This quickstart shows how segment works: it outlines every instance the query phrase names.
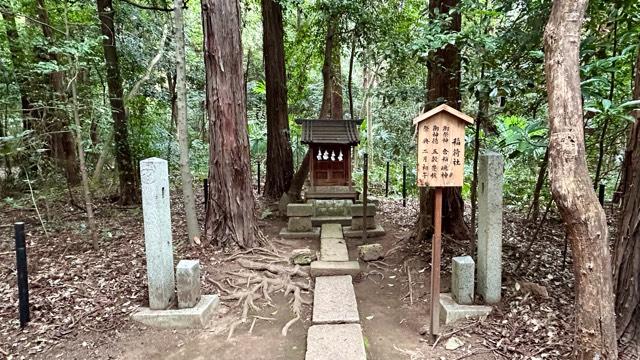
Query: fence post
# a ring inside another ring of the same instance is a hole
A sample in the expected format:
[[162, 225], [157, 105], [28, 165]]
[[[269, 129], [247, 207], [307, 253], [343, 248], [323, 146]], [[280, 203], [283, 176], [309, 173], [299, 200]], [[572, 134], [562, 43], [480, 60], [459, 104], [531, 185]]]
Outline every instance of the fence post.
[[15, 234], [16, 255], [17, 267], [17, 279], [19, 302], [19, 312], [20, 326], [23, 327], [30, 321], [29, 302], [28, 277], [26, 247], [24, 229], [24, 222], [18, 222], [14, 224]]
[[388, 160], [386, 163], [386, 174], [385, 191], [385, 197], [388, 197], [389, 183], [389, 176], [390, 164]]
[[403, 207], [406, 207], [406, 165], [407, 164], [403, 163], [403, 167], [402, 186], [402, 193], [403, 203]]

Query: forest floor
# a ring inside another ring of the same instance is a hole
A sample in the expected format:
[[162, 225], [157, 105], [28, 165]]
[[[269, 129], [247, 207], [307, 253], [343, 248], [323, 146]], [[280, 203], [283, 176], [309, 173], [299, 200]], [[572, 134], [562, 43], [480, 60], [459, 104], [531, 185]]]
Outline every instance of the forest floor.
[[[68, 204], [67, 196], [38, 205], [46, 222], [46, 234], [35, 211], [26, 203], [0, 204], [0, 358], [27, 359], [303, 359], [311, 312], [310, 305], [302, 305], [301, 319], [291, 326], [286, 337], [281, 334], [282, 327], [294, 317], [289, 301], [282, 292], [273, 293], [271, 302], [261, 298], [248, 313], [248, 321], [235, 326], [242, 315], [242, 307], [237, 300], [223, 300], [209, 328], [202, 330], [161, 330], [145, 327], [130, 320], [129, 315], [148, 303], [141, 209], [114, 207], [106, 198], [97, 202], [97, 215], [100, 231], [100, 250], [93, 251], [87, 239], [83, 211]], [[383, 200], [377, 218], [388, 234], [372, 241], [382, 243], [388, 254], [383, 261], [362, 264], [363, 274], [355, 279], [355, 287], [369, 359], [547, 359], [567, 357], [571, 349], [573, 333], [573, 281], [570, 250], [563, 267], [564, 230], [555, 213], [543, 224], [528, 224], [520, 212], [506, 207], [503, 230], [503, 299], [487, 319], [459, 323], [444, 329], [436, 345], [419, 333], [428, 322], [430, 243], [416, 243], [411, 236], [417, 212], [417, 202], [411, 200], [405, 209], [399, 200]], [[214, 250], [208, 243], [190, 248], [186, 243], [186, 228], [179, 199], [175, 194], [172, 198], [174, 259], [201, 259], [203, 293], [228, 295], [246, 288], [227, 279], [247, 271], [238, 262], [244, 260], [259, 260], [263, 250], [242, 253], [237, 250]], [[27, 230], [31, 310], [31, 323], [21, 331], [17, 317], [17, 296], [12, 223], [24, 220]], [[260, 227], [273, 246], [275, 255], [286, 257], [292, 249], [308, 247], [318, 249], [318, 241], [279, 240], [278, 233], [286, 222], [273, 216], [260, 220]], [[442, 292], [448, 291], [451, 257], [465, 254], [467, 243], [444, 237]], [[454, 336], [464, 344], [455, 350], [445, 350], [446, 341]], [[355, 243], [349, 242], [351, 257], [356, 258]], [[259, 214], [268, 214], [261, 198]], [[309, 300], [312, 295], [302, 290], [302, 298]], [[534, 235], [535, 239], [529, 252], [524, 254]], [[200, 214], [204, 212], [199, 198]], [[230, 338], [230, 327], [235, 328]]]

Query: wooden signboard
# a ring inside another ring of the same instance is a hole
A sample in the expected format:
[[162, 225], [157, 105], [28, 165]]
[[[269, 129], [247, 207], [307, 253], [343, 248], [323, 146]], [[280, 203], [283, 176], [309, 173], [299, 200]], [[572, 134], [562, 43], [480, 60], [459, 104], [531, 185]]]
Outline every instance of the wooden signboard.
[[418, 140], [418, 161], [417, 182], [419, 187], [459, 187], [463, 185], [464, 173], [464, 128], [467, 123], [473, 124], [472, 118], [448, 106], [443, 104], [415, 118], [412, 123], [417, 126]]
[[442, 213], [442, 187], [462, 187], [464, 178], [464, 125], [474, 123], [472, 118], [453, 108], [443, 104], [415, 118], [412, 123], [417, 127], [418, 138], [417, 171], [417, 182], [419, 187], [428, 186], [435, 189], [434, 208], [434, 232], [432, 242], [431, 297], [431, 335], [435, 336], [439, 333], [440, 285], [440, 272]]

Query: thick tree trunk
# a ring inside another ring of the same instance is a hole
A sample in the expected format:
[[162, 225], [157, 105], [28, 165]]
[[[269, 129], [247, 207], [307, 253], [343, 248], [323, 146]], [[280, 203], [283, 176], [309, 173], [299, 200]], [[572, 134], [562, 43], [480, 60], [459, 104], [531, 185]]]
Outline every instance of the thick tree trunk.
[[178, 140], [180, 151], [180, 168], [183, 197], [189, 242], [191, 244], [200, 237], [200, 228], [198, 224], [193, 187], [193, 178], [190, 170], [189, 159], [189, 142], [187, 120], [187, 103], [186, 72], [185, 44], [183, 18], [183, 0], [174, 0], [174, 23], [176, 54], [176, 80], [174, 84], [176, 93], [176, 117], [178, 136]]
[[274, 0], [262, 0], [264, 62], [266, 83], [267, 146], [266, 177], [264, 195], [271, 199], [279, 199], [290, 187], [293, 174], [293, 158], [289, 136], [290, 132], [288, 119], [287, 94], [283, 33], [282, 9], [279, 2]]
[[[461, 62], [458, 48], [454, 45], [449, 44], [435, 52], [429, 59], [427, 64], [428, 70], [427, 89], [425, 110], [429, 110], [441, 104], [445, 103], [454, 108], [460, 109], [461, 103], [460, 83], [461, 79]], [[443, 231], [459, 239], [470, 239], [469, 229], [464, 221], [464, 206], [460, 188], [445, 188], [443, 192]], [[429, 239], [433, 231], [434, 191], [420, 188], [420, 213], [417, 226], [417, 236], [421, 239]], [[451, 22], [448, 31], [457, 32], [461, 30], [461, 15], [459, 11], [450, 11], [458, 5], [458, 0], [429, 0], [429, 7], [430, 16], [434, 17], [438, 14], [451, 14]]]
[[258, 232], [251, 181], [245, 98], [243, 83], [242, 47], [240, 35], [239, 5], [237, 0], [202, 0], [202, 11], [205, 57], [207, 113], [209, 121], [210, 148], [209, 153], [209, 205], [206, 216], [206, 237], [219, 246], [227, 246], [235, 243], [242, 247], [253, 247], [258, 237]]
[[[639, 357], [640, 347], [637, 341], [640, 337], [640, 218], [640, 110], [635, 110], [633, 115], [636, 119], [631, 130], [625, 155], [625, 166], [623, 181], [623, 210], [618, 233], [614, 247], [614, 282], [616, 295], [617, 333], [620, 341], [621, 357], [626, 354], [630, 359]], [[637, 100], [640, 99], [640, 51], [637, 56], [635, 72], [633, 98]], [[627, 344], [635, 338], [637, 344]]]
[[[474, 142], [473, 161], [473, 178], [471, 188], [471, 229], [469, 248], [469, 254], [476, 255], [476, 220], [477, 208], [478, 186], [478, 167], [480, 144], [480, 131], [482, 124], [486, 122], [488, 119], [490, 103], [490, 95], [488, 91], [483, 91], [478, 94], [478, 111], [475, 126]], [[483, 66], [481, 78], [484, 79], [484, 68]]]
[[134, 174], [134, 166], [132, 162], [128, 138], [128, 125], [127, 116], [124, 103], [122, 81], [119, 66], [119, 62], [116, 47], [116, 36], [114, 22], [114, 10], [112, 0], [97, 0], [97, 8], [101, 26], [101, 32], [103, 36], [103, 49], [106, 67], [108, 89], [112, 116], [114, 123], [115, 158], [118, 170], [119, 180], [120, 204], [130, 204], [138, 202], [139, 198], [139, 192], [136, 186], [136, 178]]
[[[343, 109], [342, 84], [340, 68], [340, 50], [335, 34], [338, 24], [338, 19], [335, 15], [329, 19], [325, 41], [324, 59], [322, 71], [323, 83], [323, 95], [319, 118], [322, 119], [343, 119]], [[302, 189], [309, 172], [310, 155], [309, 151], [307, 151], [302, 162], [294, 175], [287, 193], [283, 195], [280, 204], [281, 210], [288, 202], [295, 201], [301, 198]]]
[[[56, 105], [56, 102], [64, 104], [67, 100], [66, 87], [64, 83], [64, 74], [62, 71], [54, 72], [49, 75], [49, 84], [52, 91], [48, 116], [44, 118], [43, 127], [48, 147], [51, 155], [62, 169], [68, 182], [72, 185], [76, 185], [80, 183], [80, 179], [76, 151], [76, 147], [72, 131], [68, 127], [70, 121], [65, 111], [57, 110], [60, 106]], [[37, 6], [38, 20], [41, 26], [44, 37], [47, 39], [49, 46], [53, 46], [55, 41], [49, 18], [48, 12], [46, 7], [45, 0], [37, 0]], [[52, 52], [39, 54], [42, 58], [52, 62], [60, 63], [59, 54]]]
[[583, 127], [579, 65], [579, 52], [581, 28], [588, 0], [555, 0], [544, 34], [545, 66], [548, 95], [550, 136], [549, 153], [549, 172], [552, 193], [566, 227], [573, 256], [573, 271], [575, 279], [575, 326], [574, 357], [578, 359], [617, 359], [615, 328], [614, 303], [606, 217], [593, 189], [586, 162]]

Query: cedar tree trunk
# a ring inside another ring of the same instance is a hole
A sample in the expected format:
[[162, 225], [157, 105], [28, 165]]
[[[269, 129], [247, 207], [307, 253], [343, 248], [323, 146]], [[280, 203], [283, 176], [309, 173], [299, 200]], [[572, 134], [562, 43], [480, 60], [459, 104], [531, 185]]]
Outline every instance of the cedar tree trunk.
[[118, 170], [119, 180], [120, 203], [124, 205], [138, 202], [139, 198], [139, 194], [136, 184], [134, 173], [128, 138], [128, 127], [127, 116], [124, 103], [122, 81], [119, 66], [119, 62], [116, 47], [116, 36], [114, 22], [114, 10], [112, 0], [97, 0], [97, 8], [101, 26], [101, 32], [103, 36], [103, 49], [105, 61], [110, 103], [113, 120], [115, 148], [115, 157]]
[[187, 120], [187, 104], [186, 71], [185, 42], [183, 16], [183, 0], [174, 0], [174, 23], [176, 54], [176, 80], [174, 85], [176, 93], [176, 118], [180, 156], [180, 165], [181, 181], [189, 244], [200, 238], [200, 229], [197, 217], [193, 187], [193, 178], [190, 170], [189, 159], [189, 142]]
[[[443, 103], [459, 110], [461, 103], [460, 83], [461, 79], [461, 62], [459, 50], [455, 45], [447, 44], [446, 46], [437, 50], [430, 57], [427, 64], [428, 70], [427, 89], [425, 110], [429, 110]], [[470, 231], [463, 219], [464, 206], [460, 188], [445, 188], [443, 192], [443, 231], [458, 239], [470, 239]], [[421, 239], [429, 239], [433, 231], [434, 191], [420, 188], [420, 213], [417, 226], [417, 236]], [[458, 0], [429, 0], [429, 13], [433, 18], [437, 14], [447, 14], [458, 5]], [[449, 31], [456, 32], [461, 31], [461, 13], [454, 10], [451, 15], [451, 21]]]
[[[622, 216], [620, 220], [619, 229], [614, 248], [614, 284], [616, 292], [616, 299], [615, 306], [617, 318], [617, 334], [619, 338], [621, 347], [621, 359], [625, 354], [630, 358], [638, 358], [639, 344], [634, 345], [628, 344], [631, 339], [640, 339], [640, 110], [635, 110], [633, 115], [636, 119], [631, 130], [625, 155], [623, 185], [624, 192]], [[640, 99], [640, 51], [637, 56], [635, 71], [633, 98], [636, 100]]]
[[[47, 144], [51, 155], [62, 169], [68, 182], [72, 185], [76, 185], [80, 183], [80, 179], [78, 165], [78, 160], [76, 154], [76, 145], [72, 131], [68, 127], [70, 122], [65, 110], [56, 110], [62, 107], [55, 103], [65, 104], [67, 100], [66, 87], [64, 83], [64, 72], [58, 71], [49, 74], [49, 83], [51, 91], [50, 106], [47, 112], [48, 114], [43, 120], [43, 127]], [[49, 46], [53, 46], [55, 42], [53, 31], [50, 25], [49, 15], [46, 7], [45, 0], [37, 0], [37, 7], [38, 20], [41, 26], [44, 37], [46, 38]], [[59, 64], [60, 60], [58, 54], [54, 52], [49, 52], [42, 50], [40, 56], [43, 60], [55, 62]]]
[[289, 136], [289, 131], [286, 78], [283, 33], [282, 7], [277, 0], [262, 0], [263, 32], [264, 63], [266, 83], [267, 147], [266, 174], [266, 180], [264, 188], [264, 196], [273, 199], [279, 199], [282, 194], [290, 188], [293, 172], [293, 159]]
[[608, 243], [608, 232], [605, 214], [596, 197], [586, 163], [581, 98], [579, 53], [581, 28], [588, 0], [555, 0], [553, 4], [550, 16], [544, 32], [545, 68], [548, 94], [550, 135], [549, 154], [549, 173], [552, 193], [566, 228], [573, 256], [573, 271], [575, 279], [575, 336], [573, 356], [578, 359], [616, 359], [617, 355], [611, 261]]
[[243, 70], [239, 10], [238, 0], [202, 0], [202, 15], [204, 39], [206, 82], [206, 109], [209, 121], [209, 205], [206, 216], [206, 237], [219, 246], [227, 246], [235, 243], [242, 247], [252, 247], [256, 242], [258, 230], [254, 206], [255, 202], [252, 190], [248, 140], [245, 95], [243, 87]]

